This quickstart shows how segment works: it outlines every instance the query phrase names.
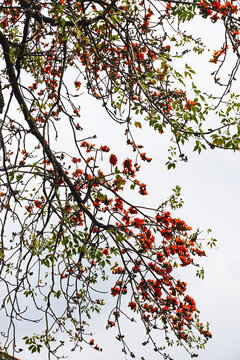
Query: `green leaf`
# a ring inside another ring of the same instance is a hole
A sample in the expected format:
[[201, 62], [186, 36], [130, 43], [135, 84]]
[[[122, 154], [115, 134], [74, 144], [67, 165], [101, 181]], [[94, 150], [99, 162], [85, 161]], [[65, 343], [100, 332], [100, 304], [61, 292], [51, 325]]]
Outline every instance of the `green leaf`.
[[134, 123], [135, 127], [140, 128], [142, 128], [142, 126], [140, 122], [135, 121]]

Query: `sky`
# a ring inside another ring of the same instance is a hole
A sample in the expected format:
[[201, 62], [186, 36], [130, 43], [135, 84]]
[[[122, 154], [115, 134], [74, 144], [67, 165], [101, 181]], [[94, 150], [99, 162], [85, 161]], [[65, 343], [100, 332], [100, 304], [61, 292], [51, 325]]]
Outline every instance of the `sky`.
[[[204, 322], [209, 322], [213, 337], [208, 343], [205, 350], [199, 352], [198, 360], [239, 360], [240, 356], [239, 341], [240, 305], [240, 288], [239, 284], [240, 272], [239, 264], [240, 238], [239, 232], [240, 224], [239, 210], [240, 198], [239, 178], [240, 179], [239, 153], [214, 149], [209, 149], [200, 155], [192, 152], [192, 144], [187, 144], [185, 153], [188, 157], [188, 163], [180, 162], [175, 170], [168, 171], [164, 165], [167, 159], [167, 149], [170, 139], [169, 135], [161, 136], [145, 125], [140, 129], [134, 129], [134, 135], [137, 143], [142, 143], [147, 154], [153, 158], [152, 164], [143, 164], [142, 175], [138, 177], [148, 185], [149, 196], [143, 199], [146, 205], [157, 206], [171, 194], [171, 189], [177, 185], [181, 185], [184, 207], [174, 213], [195, 229], [199, 227], [202, 231], [201, 238], [203, 243], [207, 243], [209, 239], [207, 229], [212, 228], [212, 236], [218, 240], [216, 248], [207, 250], [207, 257], [200, 261], [205, 270], [205, 280], [200, 280], [195, 275], [195, 271], [191, 271], [183, 276], [188, 282], [189, 294], [194, 298], [201, 313], [200, 319]], [[81, 124], [86, 134], [93, 135], [93, 130], [98, 136], [99, 143], [110, 147], [113, 153], [128, 153], [128, 149], [125, 144], [126, 140], [123, 135], [124, 128], [117, 124], [112, 123], [102, 108], [100, 102], [87, 97], [81, 97]], [[115, 330], [105, 331], [106, 313], [95, 318], [95, 337], [104, 350], [102, 353], [93, 351], [88, 347], [80, 353], [72, 353], [67, 345], [64, 352], [71, 360], [87, 359], [93, 360], [119, 360], [126, 359], [119, 346], [110, 332]], [[142, 351], [136, 345], [144, 334], [138, 325], [129, 331], [128, 337], [138, 351]], [[202, 83], [211, 88], [211, 84], [206, 84], [209, 80], [205, 75], [206, 69], [200, 61], [197, 65]], [[173, 349], [172, 354], [175, 360], [185, 360], [189, 358], [181, 348]], [[18, 357], [25, 360], [37, 360], [44, 359], [44, 355], [23, 354]], [[162, 358], [148, 349], [145, 354], [147, 360], [157, 360]], [[199, 24], [195, 24], [195, 30], [201, 33], [206, 32], [205, 37], [209, 32]], [[65, 133], [60, 140], [60, 147], [65, 144]], [[212, 37], [214, 42], [216, 38], [213, 32]]]
[[[181, 185], [184, 204], [182, 209], [174, 213], [195, 229], [199, 228], [203, 231], [200, 237], [203, 243], [208, 241], [207, 229], [212, 228], [212, 235], [218, 240], [216, 248], [207, 250], [207, 257], [201, 260], [200, 264], [205, 270], [205, 280], [200, 280], [195, 275], [195, 269], [183, 275], [188, 284], [189, 294], [196, 300], [197, 306], [201, 313], [200, 319], [205, 323], [209, 322], [213, 338], [206, 344], [206, 349], [199, 352], [199, 360], [217, 359], [222, 360], [239, 360], [240, 356], [239, 344], [239, 333], [240, 313], [238, 307], [240, 300], [240, 291], [239, 280], [240, 276], [239, 263], [240, 242], [239, 235], [239, 214], [240, 194], [239, 187], [240, 169], [239, 164], [240, 154], [229, 151], [209, 150], [200, 155], [191, 152], [191, 148], [186, 152], [189, 159], [188, 163], [180, 162], [175, 170], [168, 171], [164, 165], [167, 157], [167, 145], [169, 138], [159, 136], [146, 126], [136, 131], [136, 136], [144, 141], [144, 150], [153, 157], [152, 165], [146, 164], [142, 172], [141, 180], [148, 184], [149, 196], [144, 199], [146, 205], [158, 205], [171, 194], [171, 189], [177, 185]], [[91, 128], [95, 127], [99, 143], [106, 144], [117, 151], [126, 151], [125, 139], [117, 124], [112, 124], [95, 100], [88, 99], [88, 103], [81, 108], [83, 123], [88, 122], [85, 127]], [[86, 359], [95, 360], [112, 360], [114, 355], [116, 360], [126, 359], [119, 346], [112, 335], [113, 330], [105, 331], [107, 311], [95, 319], [94, 334], [97, 343], [104, 348], [102, 353], [91, 350], [88, 346], [81, 352], [71, 352], [66, 345], [64, 353], [69, 356], [70, 360]], [[128, 332], [130, 341], [136, 347], [140, 338], [144, 339], [144, 334], [138, 325]], [[182, 349], [178, 348], [171, 352], [175, 360], [185, 360], [190, 358]], [[149, 349], [145, 353], [146, 359], [157, 360], [161, 357]], [[24, 354], [24, 360], [42, 360], [43, 355], [30, 355]]]
[[[199, 353], [199, 360], [217, 359], [222, 360], [236, 360], [240, 359], [239, 340], [239, 328], [240, 314], [238, 307], [240, 300], [240, 291], [239, 280], [240, 276], [239, 263], [240, 240], [239, 235], [239, 209], [240, 197], [239, 186], [240, 170], [239, 166], [240, 154], [229, 152], [231, 151], [210, 150], [200, 155], [186, 151], [189, 159], [188, 163], [181, 162], [174, 171], [168, 171], [164, 165], [167, 154], [166, 150], [167, 140], [156, 134], [146, 127], [139, 131], [138, 137], [144, 137], [145, 151], [153, 157], [152, 163], [144, 168], [143, 182], [148, 183], [149, 197], [144, 200], [150, 204], [158, 204], [171, 194], [171, 189], [177, 185], [181, 185], [184, 208], [173, 214], [176, 214], [194, 228], [199, 228], [203, 231], [200, 237], [206, 243], [209, 239], [207, 229], [212, 228], [212, 236], [218, 240], [216, 248], [208, 249], [207, 256], [201, 263], [205, 270], [205, 280], [200, 280], [195, 277], [195, 270], [189, 273], [188, 277], [184, 274], [184, 278], [188, 279], [189, 291], [193, 296], [201, 313], [201, 320], [209, 322], [213, 337], [208, 343], [205, 350]], [[109, 126], [105, 126], [104, 136], [110, 137], [113, 143], [118, 142], [118, 146], [121, 146], [119, 131], [108, 133]], [[177, 349], [174, 353], [176, 360], [187, 360], [187, 354]], [[111, 360], [113, 348], [107, 346], [107, 353], [104, 353], [100, 359]], [[90, 355], [88, 350], [86, 354], [92, 359], [99, 359], [96, 355]], [[150, 359], [155, 360], [159, 358], [156, 354], [152, 354]], [[118, 354], [117, 359], [123, 358]]]
[[[171, 193], [171, 189], [177, 185], [181, 186], [184, 205], [176, 214], [194, 228], [199, 228], [203, 231], [201, 236], [203, 243], [208, 241], [207, 229], [212, 228], [212, 236], [218, 240], [216, 247], [207, 251], [207, 257], [201, 261], [205, 271], [205, 280], [199, 280], [195, 275], [194, 271], [190, 272], [187, 278], [190, 292], [196, 301], [201, 313], [201, 320], [209, 322], [213, 337], [208, 343], [205, 350], [200, 351], [198, 359], [203, 360], [215, 359], [222, 360], [239, 360], [240, 356], [239, 341], [239, 334], [240, 312], [238, 306], [240, 302], [240, 270], [239, 266], [240, 236], [239, 232], [240, 222], [239, 210], [240, 198], [239, 182], [240, 176], [240, 169], [239, 164], [240, 154], [228, 150], [210, 149], [200, 155], [192, 152], [192, 144], [188, 144], [184, 152], [188, 157], [188, 163], [180, 162], [175, 170], [168, 171], [165, 165], [170, 138], [160, 136], [144, 125], [143, 129], [135, 129], [134, 134], [137, 143], [143, 143], [145, 152], [154, 159], [151, 164], [144, 167], [142, 180], [148, 184], [149, 195], [146, 201], [157, 206]], [[213, 49], [220, 48], [223, 34], [220, 26], [213, 25], [203, 20], [195, 23], [192, 32], [206, 40], [211, 51], [207, 51], [200, 59], [195, 60], [189, 59], [198, 73], [198, 83], [213, 93], [216, 92], [216, 88], [207, 75], [216, 69], [208, 61], [212, 54]], [[124, 140], [121, 136], [118, 126], [114, 127], [110, 126], [110, 120], [102, 113], [92, 110], [92, 119], [103, 127], [100, 137], [120, 148], [124, 149]], [[90, 355], [89, 350], [85, 353], [91, 360], [100, 359], [108, 360], [112, 359], [115, 344], [108, 346], [109, 336], [105, 335], [106, 349], [100, 357], [94, 354]], [[184, 360], [188, 358], [185, 352], [178, 348], [172, 352], [175, 360]], [[160, 357], [149, 351], [149, 359], [156, 360]], [[239, 76], [235, 85], [235, 89], [239, 88]], [[136, 336], [136, 329], [132, 334], [133, 343]], [[213, 118], [209, 118], [209, 125], [216, 120]], [[115, 359], [123, 359], [119, 352]], [[87, 112], [93, 107], [87, 107]]]

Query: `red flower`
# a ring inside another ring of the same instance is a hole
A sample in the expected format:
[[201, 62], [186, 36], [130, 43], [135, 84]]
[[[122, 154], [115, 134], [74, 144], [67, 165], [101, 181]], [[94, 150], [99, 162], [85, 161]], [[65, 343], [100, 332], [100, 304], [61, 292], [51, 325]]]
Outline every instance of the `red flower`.
[[81, 82], [79, 81], [75, 81], [74, 84], [77, 90], [79, 90], [81, 86]]
[[35, 206], [40, 209], [42, 206], [42, 201], [36, 200], [35, 199], [34, 204]]
[[80, 160], [82, 159], [73, 157], [72, 160], [73, 163], [79, 163], [82, 161]]
[[105, 146], [101, 146], [100, 149], [101, 151], [105, 152], [109, 152], [110, 148], [109, 150], [109, 147]]
[[105, 256], [109, 255], [109, 253], [107, 249], [106, 248], [102, 250], [102, 254], [107, 255]]
[[135, 302], [131, 302], [127, 305], [133, 310], [136, 310], [136, 303]]
[[108, 321], [108, 326], [111, 327], [115, 326], [116, 325], [115, 322], [111, 321]]
[[127, 174], [128, 175], [133, 176], [135, 172], [135, 171], [132, 167], [132, 160], [130, 159], [126, 159], [123, 164], [124, 168], [123, 172]]
[[112, 288], [111, 287], [111, 292], [112, 296], [115, 296], [119, 294], [121, 290], [120, 289], [119, 287], [115, 286]]
[[116, 165], [118, 160], [117, 161], [117, 157], [113, 154], [112, 153], [109, 159], [109, 161], [114, 167]]
[[140, 156], [143, 161], [151, 162], [152, 158], [150, 158], [146, 157], [146, 153], [141, 153]]

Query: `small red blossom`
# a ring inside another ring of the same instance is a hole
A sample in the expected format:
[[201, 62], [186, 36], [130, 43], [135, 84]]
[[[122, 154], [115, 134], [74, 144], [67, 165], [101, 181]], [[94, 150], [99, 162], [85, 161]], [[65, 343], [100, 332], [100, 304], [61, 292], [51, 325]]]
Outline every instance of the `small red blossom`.
[[35, 199], [34, 204], [36, 207], [37, 208], [41, 209], [39, 208], [41, 208], [43, 204], [42, 201], [36, 200]]
[[141, 153], [140, 156], [143, 161], [151, 162], [152, 158], [150, 158], [146, 157], [146, 153]]
[[111, 289], [111, 293], [113, 297], [114, 295], [114, 297], [120, 293], [121, 291], [119, 287], [115, 286], [112, 288]]
[[79, 81], [75, 81], [74, 83], [76, 90], [79, 90], [81, 86], [81, 82]]
[[136, 218], [135, 218], [133, 222], [133, 225], [137, 228], [141, 228], [145, 225], [145, 221], [144, 219]]
[[130, 208], [128, 209], [130, 214], [137, 214], [138, 212], [136, 209], [131, 206], [132, 207], [128, 207]]
[[109, 160], [109, 161], [114, 167], [116, 165], [118, 160], [117, 161], [117, 157], [113, 154], [111, 154]]
[[102, 254], [107, 255], [105, 256], [109, 255], [108, 248], [107, 250], [106, 248], [102, 250]]
[[73, 163], [79, 163], [82, 161], [80, 160], [82, 159], [73, 157], [72, 160]]
[[148, 195], [147, 191], [146, 190], [146, 184], [141, 183], [139, 186], [139, 193], [142, 195]]
[[185, 108], [189, 110], [193, 109], [196, 105], [194, 101], [188, 100], [187, 101], [185, 107]]
[[114, 267], [112, 271], [113, 274], [124, 274], [125, 273], [125, 269], [124, 269], [121, 267]]
[[108, 325], [109, 327], [113, 327], [116, 326], [115, 322], [111, 321], [108, 321]]
[[109, 152], [110, 150], [108, 146], [102, 146], [101, 145], [100, 150], [104, 152]]
[[136, 309], [136, 303], [132, 301], [133, 302], [129, 302], [128, 306], [133, 310], [135, 311]]
[[123, 172], [128, 175], [133, 176], [135, 173], [135, 171], [132, 166], [132, 160], [130, 159], [126, 159], [123, 164], [124, 169]]

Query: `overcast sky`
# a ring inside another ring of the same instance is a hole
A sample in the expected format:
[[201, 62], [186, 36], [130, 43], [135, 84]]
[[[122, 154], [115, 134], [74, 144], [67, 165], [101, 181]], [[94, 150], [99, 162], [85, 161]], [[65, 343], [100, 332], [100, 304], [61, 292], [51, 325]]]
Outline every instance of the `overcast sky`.
[[[207, 242], [207, 228], [213, 229], [212, 235], [218, 239], [217, 248], [207, 250], [208, 256], [199, 263], [205, 267], [205, 280], [199, 280], [195, 275], [195, 269], [184, 275], [184, 279], [188, 281], [189, 294], [193, 296], [201, 313], [200, 319], [204, 322], [209, 321], [213, 338], [208, 342], [206, 349], [199, 353], [199, 360], [217, 359], [222, 360], [239, 360], [240, 355], [239, 344], [239, 332], [240, 314], [239, 310], [240, 298], [239, 277], [240, 279], [239, 260], [240, 245], [239, 232], [240, 221], [239, 216], [240, 193], [239, 189], [240, 169], [239, 164], [240, 154], [227, 151], [209, 150], [200, 156], [191, 153], [190, 146], [188, 154], [189, 163], [179, 163], [176, 170], [167, 171], [165, 165], [167, 154], [167, 143], [169, 139], [158, 135], [146, 126], [141, 130], [136, 130], [136, 137], [144, 141], [146, 154], [153, 157], [153, 163], [145, 165], [140, 179], [148, 184], [149, 196], [143, 200], [150, 206], [159, 204], [171, 194], [171, 189], [179, 184], [182, 189], [182, 196], [184, 200], [184, 207], [175, 214], [184, 220], [195, 229], [199, 227], [203, 232], [201, 238]], [[112, 124], [100, 107], [96, 107], [96, 102], [89, 100], [89, 104], [82, 107], [82, 122], [88, 122], [88, 128], [94, 125], [97, 134], [100, 129], [99, 143], [110, 145], [117, 153], [126, 151], [125, 142], [118, 125]], [[105, 330], [107, 312], [95, 319], [94, 337], [99, 345], [105, 350], [101, 353], [93, 351], [87, 346], [85, 351], [78, 353], [73, 353], [66, 349], [66, 355], [69, 355], [69, 359], [112, 360], [114, 355], [115, 360], [120, 360], [125, 358], [113, 335], [115, 330]], [[134, 343], [135, 337], [137, 346], [140, 339], [144, 339], [143, 333], [135, 326], [129, 334], [129, 338]], [[184, 360], [188, 358], [186, 353], [178, 347], [173, 353], [176, 360]], [[43, 355], [31, 355], [24, 354], [20, 359], [29, 360], [37, 360], [44, 359]], [[145, 353], [147, 360], [157, 360], [161, 357], [150, 350]], [[139, 350], [138, 355], [142, 354]]]
[[[171, 189], [177, 185], [181, 185], [184, 207], [175, 214], [184, 220], [191, 226], [203, 230], [201, 238], [207, 242], [207, 229], [212, 228], [214, 237], [218, 239], [217, 248], [207, 250], [208, 256], [200, 262], [205, 267], [205, 280], [200, 280], [195, 277], [194, 270], [185, 277], [189, 285], [189, 294], [193, 296], [201, 313], [201, 320], [210, 322], [210, 329], [214, 336], [208, 343], [205, 350], [199, 352], [199, 360], [217, 359], [222, 360], [239, 360], [240, 352], [238, 343], [240, 332], [239, 328], [240, 318], [239, 306], [240, 302], [240, 288], [239, 284], [240, 274], [239, 265], [240, 237], [239, 233], [240, 223], [239, 211], [240, 197], [239, 183], [240, 175], [240, 154], [229, 151], [209, 150], [199, 156], [191, 151], [191, 145], [187, 146], [186, 153], [189, 159], [188, 163], [179, 163], [176, 170], [168, 171], [164, 165], [167, 158], [167, 147], [169, 143], [169, 137], [156, 134], [145, 125], [142, 130], [137, 128], [134, 132], [138, 143], [143, 143], [148, 156], [154, 157], [152, 163], [144, 165], [143, 171], [139, 178], [148, 185], [149, 197], [144, 199], [145, 203], [151, 206], [158, 205], [171, 194]], [[82, 103], [81, 114], [81, 121], [87, 135], [97, 134], [99, 143], [110, 146], [113, 153], [126, 152], [125, 139], [122, 133], [124, 128], [112, 123], [103, 110], [100, 103], [87, 98], [79, 98]], [[111, 335], [111, 328], [108, 332], [104, 331], [106, 320], [103, 315], [96, 317], [95, 326], [96, 333], [94, 337], [99, 340], [98, 344], [105, 349], [101, 354], [88, 348], [81, 353], [71, 353], [66, 347], [66, 354], [70, 360], [84, 359], [93, 360], [119, 360], [124, 359], [121, 348]], [[142, 334], [138, 326], [128, 334], [130, 339], [138, 344]], [[33, 355], [25, 353], [18, 356], [23, 360], [37, 360], [44, 359], [44, 355]], [[187, 354], [179, 349], [173, 351], [176, 360], [188, 360]], [[208, 77], [204, 78], [205, 68], [200, 60], [198, 69], [203, 82], [208, 86]], [[146, 352], [149, 360], [157, 360], [162, 358], [150, 350]], [[197, 29], [205, 32], [205, 36], [211, 32], [199, 25]], [[212, 33], [212, 43], [215, 38], [216, 33]], [[139, 355], [141, 355], [141, 349], [137, 349]]]

